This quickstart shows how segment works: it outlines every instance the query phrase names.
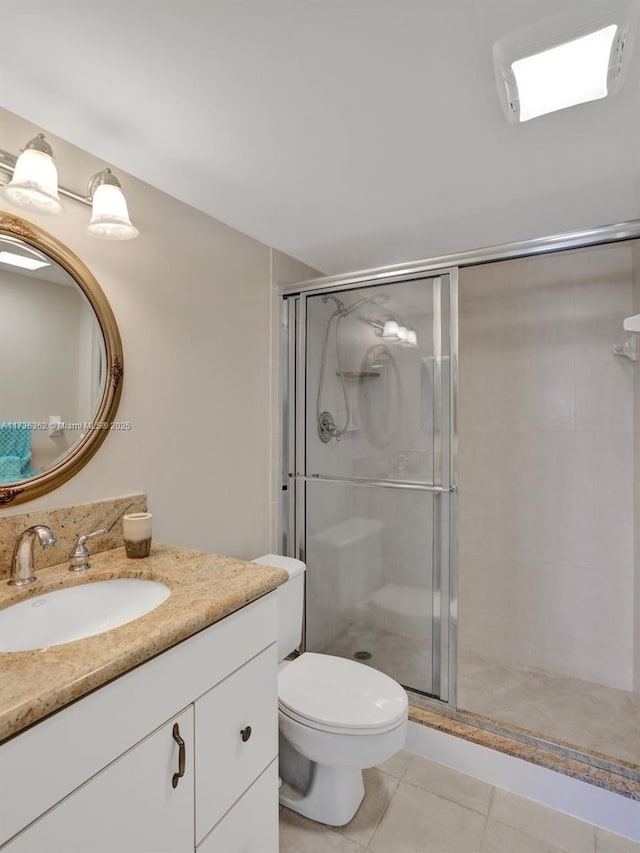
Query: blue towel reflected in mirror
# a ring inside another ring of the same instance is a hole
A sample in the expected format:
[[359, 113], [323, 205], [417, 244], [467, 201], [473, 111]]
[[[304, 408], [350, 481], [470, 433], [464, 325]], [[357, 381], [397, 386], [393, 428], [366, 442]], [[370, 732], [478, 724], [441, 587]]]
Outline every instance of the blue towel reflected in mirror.
[[26, 479], [40, 473], [40, 469], [31, 470], [31, 427], [30, 423], [12, 422], [0, 422], [0, 483], [9, 483]]

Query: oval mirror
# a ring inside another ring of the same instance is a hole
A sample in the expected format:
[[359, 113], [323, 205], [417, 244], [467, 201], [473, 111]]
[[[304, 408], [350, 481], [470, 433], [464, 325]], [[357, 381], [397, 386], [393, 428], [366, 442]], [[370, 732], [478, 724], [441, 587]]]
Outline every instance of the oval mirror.
[[121, 342], [115, 319], [103, 292], [93, 275], [74, 253], [50, 234], [18, 217], [0, 211], [0, 505], [16, 504], [34, 498], [60, 486], [88, 462], [113, 427], [122, 386], [123, 359]]

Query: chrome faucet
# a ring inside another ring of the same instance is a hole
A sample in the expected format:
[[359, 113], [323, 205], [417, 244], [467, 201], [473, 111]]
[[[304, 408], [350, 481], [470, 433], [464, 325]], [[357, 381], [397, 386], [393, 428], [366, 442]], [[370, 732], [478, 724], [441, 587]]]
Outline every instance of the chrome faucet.
[[11, 577], [7, 584], [14, 586], [24, 586], [36, 581], [33, 563], [33, 548], [36, 535], [43, 548], [52, 547], [56, 541], [55, 536], [50, 528], [44, 525], [35, 525], [24, 530], [17, 540], [13, 553], [12, 560]]

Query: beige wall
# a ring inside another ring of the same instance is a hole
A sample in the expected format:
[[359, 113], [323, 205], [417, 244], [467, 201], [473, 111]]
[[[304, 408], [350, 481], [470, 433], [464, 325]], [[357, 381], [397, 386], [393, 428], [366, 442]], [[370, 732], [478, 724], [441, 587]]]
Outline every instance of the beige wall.
[[[127, 175], [114, 167], [125, 189], [132, 218], [141, 231], [138, 239], [126, 242], [100, 241], [83, 233], [90, 209], [65, 199], [66, 214], [60, 217], [27, 216], [67, 244], [90, 268], [105, 291], [116, 316], [124, 344], [125, 378], [118, 419], [132, 422], [131, 432], [111, 433], [95, 457], [72, 481], [36, 501], [1, 511], [0, 516], [32, 509], [57, 506], [146, 491], [154, 518], [154, 535], [160, 540], [248, 558], [270, 549], [274, 503], [272, 467], [272, 264], [275, 256], [276, 275], [289, 275], [296, 265], [266, 246]], [[106, 164], [47, 133], [56, 155], [61, 183], [81, 192], [90, 176]], [[5, 111], [0, 111], [3, 148], [16, 152], [40, 129]]]
[[459, 639], [461, 649], [499, 661], [571, 675], [618, 688], [633, 689], [634, 460], [633, 389], [638, 366], [611, 353], [632, 308], [631, 244], [619, 244], [465, 269], [460, 272], [460, 602]]

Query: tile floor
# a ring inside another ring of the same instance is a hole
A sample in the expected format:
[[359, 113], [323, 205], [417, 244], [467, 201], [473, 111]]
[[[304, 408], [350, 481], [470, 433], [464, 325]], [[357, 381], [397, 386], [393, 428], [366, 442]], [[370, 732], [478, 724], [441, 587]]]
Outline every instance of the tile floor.
[[640, 853], [640, 843], [606, 832], [587, 823], [401, 750], [386, 763], [365, 772], [365, 799], [354, 819], [346, 827], [332, 828], [312, 822], [284, 808], [280, 809], [280, 853], [434, 853]]

